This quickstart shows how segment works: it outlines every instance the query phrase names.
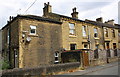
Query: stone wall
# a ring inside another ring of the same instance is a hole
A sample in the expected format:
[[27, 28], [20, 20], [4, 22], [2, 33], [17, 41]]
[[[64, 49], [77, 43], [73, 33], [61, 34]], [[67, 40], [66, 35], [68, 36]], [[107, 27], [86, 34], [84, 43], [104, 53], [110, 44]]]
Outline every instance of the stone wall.
[[0, 30], [0, 54], [2, 50], [2, 30]]
[[[54, 64], [55, 60], [55, 55], [54, 57], [55, 52], [59, 52], [60, 54], [62, 46], [61, 45], [62, 41], [61, 43], [61, 28], [60, 24], [52, 23], [44, 21], [39, 21], [31, 19], [27, 19], [27, 18], [25, 19], [21, 19], [20, 26], [20, 31], [19, 38], [20, 40], [24, 40], [23, 42], [19, 41], [20, 44], [19, 45], [20, 50], [19, 65], [20, 68], [33, 67], [34, 67], [46, 64]], [[30, 32], [30, 28], [31, 24], [32, 26], [36, 26], [36, 33], [35, 35], [31, 35]], [[31, 41], [28, 43], [26, 43], [26, 38], [29, 37], [31, 38]], [[23, 32], [23, 31], [25, 31], [27, 32], [23, 34], [25, 35], [24, 39], [22, 38]]]
[[[115, 61], [117, 61], [119, 56], [120, 50], [117, 50], [119, 49], [111, 50], [110, 48], [109, 52], [110, 50], [110, 57], [107, 56], [108, 53], [107, 50], [98, 50], [98, 58], [93, 57], [96, 55], [94, 51], [90, 50], [92, 51], [89, 51], [89, 58], [90, 66], [93, 66], [107, 63]], [[115, 50], [116, 50], [117, 52], [117, 56], [115, 56]]]
[[61, 72], [71, 70], [78, 68], [79, 68], [80, 64], [79, 62], [74, 62], [76, 63], [71, 63], [57, 64], [42, 66], [41, 66], [34, 68], [28, 68], [16, 69], [6, 70], [2, 71], [2, 77], [10, 76], [14, 77], [18, 76], [16, 77], [22, 77], [26, 76], [31, 77], [36, 76], [34, 77], [38, 76], [36, 77], [42, 77], [42, 75], [50, 75]]

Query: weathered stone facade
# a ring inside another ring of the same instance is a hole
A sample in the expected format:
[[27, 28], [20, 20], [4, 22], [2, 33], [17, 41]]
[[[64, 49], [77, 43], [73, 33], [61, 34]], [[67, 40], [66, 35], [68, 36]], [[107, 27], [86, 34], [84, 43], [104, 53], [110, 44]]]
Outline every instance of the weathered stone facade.
[[[45, 5], [43, 10], [46, 10], [43, 12], [43, 16], [49, 18], [57, 20], [62, 22], [63, 24], [61, 25], [62, 29], [62, 45], [64, 49], [69, 50], [70, 50], [70, 44], [76, 44], [76, 49], [84, 49], [85, 44], [87, 45], [87, 49], [91, 49], [94, 50], [97, 48], [102, 49], [114, 49], [119, 48], [118, 45], [118, 31], [120, 28], [120, 27], [115, 25], [114, 20], [110, 20], [104, 23], [103, 22], [103, 21], [102, 17], [96, 19], [96, 21], [88, 20], [86, 19], [85, 21], [81, 20], [78, 19], [78, 12], [76, 12], [76, 8], [73, 9], [72, 17], [70, 17], [66, 16], [53, 13], [51, 12], [53, 11], [48, 11], [52, 9], [52, 8], [50, 4], [49, 3]], [[69, 24], [71, 23], [75, 25], [74, 26], [75, 33], [76, 34], [72, 35], [69, 34], [70, 28]], [[87, 27], [86, 28], [86, 36], [83, 36], [82, 27], [83, 26]], [[105, 33], [104, 27], [105, 28], [107, 28], [108, 33], [108, 37], [105, 36], [106, 31]], [[94, 31], [95, 27], [97, 30], [97, 37], [93, 36], [95, 35], [95, 29]], [[109, 47], [105, 44], [108, 43], [109, 43]], [[51, 8], [47, 8], [50, 7], [51, 7]], [[113, 32], [114, 29], [114, 34]], [[115, 46], [112, 45], [114, 44]], [[73, 15], [74, 13], [74, 17]], [[113, 36], [114, 35], [116, 36]]]
[[[55, 52], [61, 52], [61, 28], [60, 26], [61, 22], [53, 21], [52, 20], [50, 21], [47, 19], [43, 18], [40, 20], [29, 18], [29, 16], [17, 16], [9, 23], [3, 28], [3, 32], [2, 32], [4, 36], [3, 37], [3, 46], [4, 52], [3, 50], [3, 55], [8, 57], [8, 58], [11, 63], [10, 63], [12, 68], [17, 67], [21, 68], [30, 67], [34, 67], [45, 64], [54, 64], [55, 58], [54, 60], [54, 56]], [[36, 26], [36, 34], [34, 35], [30, 34], [30, 25], [32, 25]], [[27, 38], [29, 37], [32, 40], [29, 42], [27, 42]], [[8, 39], [8, 32], [9, 34], [9, 40]], [[8, 40], [9, 42], [8, 44]]]
[[119, 26], [114, 25], [113, 21], [109, 22], [103, 23], [103, 19], [101, 18], [96, 19], [96, 21], [88, 20], [79, 20], [78, 17], [78, 12], [76, 12], [76, 8], [73, 9], [72, 17], [70, 17], [53, 13], [52, 12], [52, 6], [48, 3], [47, 5], [45, 2], [43, 10], [43, 17], [32, 15], [19, 15], [13, 18], [12, 16], [10, 19], [10, 20], [6, 26], [2, 28], [3, 32], [2, 33], [3, 37], [2, 38], [2, 44], [3, 56], [7, 56], [6, 57], [10, 62], [11, 68], [16, 68], [16, 67], [20, 68], [35, 67], [41, 65], [54, 64], [55, 60], [59, 58], [59, 62], [60, 62], [60, 53], [64, 50], [86, 49], [92, 49], [90, 50], [101, 49], [101, 50], [108, 49], [118, 49], [118, 31], [120, 28]]
[[2, 30], [0, 30], [0, 52], [2, 52]]

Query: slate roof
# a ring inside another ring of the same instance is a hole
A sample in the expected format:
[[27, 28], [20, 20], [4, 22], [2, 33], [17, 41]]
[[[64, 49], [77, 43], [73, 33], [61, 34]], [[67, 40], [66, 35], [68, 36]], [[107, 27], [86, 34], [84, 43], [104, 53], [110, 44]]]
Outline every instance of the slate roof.
[[94, 25], [96, 26], [105, 27], [111, 28], [120, 29], [120, 25], [118, 26], [105, 23], [93, 21], [91, 20], [82, 20], [70, 17], [67, 16], [54, 13], [49, 13], [52, 14], [57, 15], [64, 18], [72, 19], [73, 20], [82, 22]]
[[[96, 25], [94, 26], [104, 27], [113, 28], [120, 29], [120, 24], [110, 25], [112, 24], [103, 23], [90, 20], [82, 20], [70, 17], [67, 16], [54, 13], [48, 13], [51, 14], [61, 17], [66, 18], [77, 21], [86, 23]], [[12, 23], [15, 19], [20, 18], [25, 18], [34, 19], [40, 21], [44, 21], [52, 23], [61, 24], [63, 23], [61, 22], [53, 19], [47, 18], [46, 18], [34, 15], [16, 15], [18, 16], [14, 17], [14, 19], [5, 26], [2, 28], [2, 29], [8, 25], [8, 24]]]
[[27, 18], [36, 20], [41, 21], [50, 22], [51, 23], [62, 24], [62, 22], [51, 19], [38, 16], [32, 15], [18, 15], [11, 20], [13, 21], [9, 21], [2, 29], [3, 29], [9, 25], [11, 23], [18, 18]]
[[105, 23], [93, 21], [91, 20], [87, 20], [84, 22], [88, 23], [99, 26], [111, 28], [115, 28], [118, 29], [119, 27], [118, 26]]
[[70, 17], [67, 16], [54, 13], [50, 13], [48, 14], [53, 14], [61, 17], [71, 19], [77, 21], [84, 22], [86, 21], [82, 20]]
[[18, 15], [18, 17], [28, 18], [37, 20], [41, 21], [45, 21], [53, 23], [62, 24], [62, 22], [58, 21], [48, 18], [40, 17], [41, 16], [29, 15]]

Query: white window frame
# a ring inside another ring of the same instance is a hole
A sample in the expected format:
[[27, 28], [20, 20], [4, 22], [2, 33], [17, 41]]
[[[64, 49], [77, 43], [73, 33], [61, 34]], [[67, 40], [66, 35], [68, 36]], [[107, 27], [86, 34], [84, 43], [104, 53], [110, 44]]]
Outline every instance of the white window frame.
[[[56, 52], [54, 54], [55, 59], [56, 57], [59, 58], [59, 54], [60, 53]], [[55, 63], [59, 62], [59, 59], [54, 61]]]
[[[54, 54], [55, 57], [58, 57], [59, 55], [58, 51], [57, 53], [56, 51]], [[56, 56], [56, 54], [57, 54], [57, 55]]]
[[[36, 26], [30, 25], [30, 34], [32, 35], [36, 35]], [[31, 33], [32, 28], [34, 31], [35, 29], [35, 33]]]
[[112, 30], [112, 37], [116, 37], [115, 32], [115, 30], [114, 29], [110, 29]]
[[83, 37], [86, 37], [87, 36], [86, 31], [86, 26], [82, 26], [82, 33]]
[[104, 29], [104, 33], [105, 37], [108, 37], [109, 36], [108, 32], [108, 28], [105, 27]]
[[[94, 28], [94, 35], [95, 39], [97, 37], [98, 37], [98, 28]], [[97, 36], [96, 37], [95, 36], [96, 33]]]
[[73, 23], [69, 23], [69, 35], [75, 35], [75, 24]]
[[[83, 45], [84, 48], [82, 49], [88, 49], [88, 45], [89, 44], [85, 43]], [[85, 48], [85, 45], [87, 45], [87, 48]]]

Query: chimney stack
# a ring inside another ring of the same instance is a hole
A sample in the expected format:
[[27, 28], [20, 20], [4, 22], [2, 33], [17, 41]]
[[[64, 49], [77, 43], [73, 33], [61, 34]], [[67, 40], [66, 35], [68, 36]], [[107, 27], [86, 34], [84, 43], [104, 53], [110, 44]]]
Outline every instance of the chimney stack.
[[114, 20], [112, 19], [113, 20], [109, 20], [106, 22], [105, 23], [109, 24], [114, 25]]
[[78, 20], [78, 12], [76, 12], [76, 7], [75, 7], [71, 10], [73, 10], [73, 14], [72, 12], [71, 14], [73, 18], [77, 18]]
[[96, 21], [99, 22], [103, 23], [103, 18], [101, 17], [99, 18], [97, 18]]
[[47, 16], [47, 14], [52, 12], [52, 7], [49, 2], [48, 3], [44, 3], [43, 14], [43, 16]]

